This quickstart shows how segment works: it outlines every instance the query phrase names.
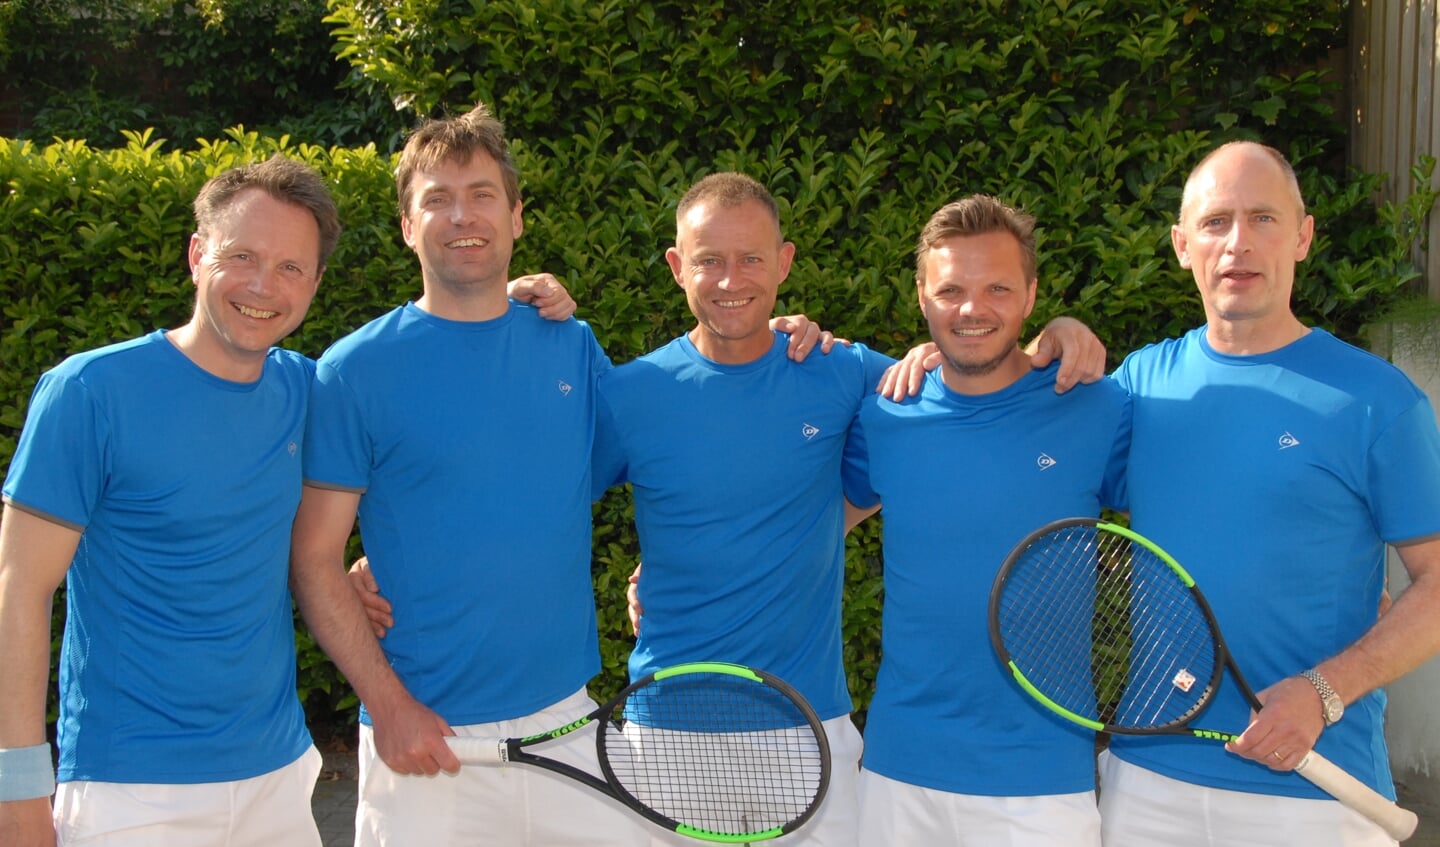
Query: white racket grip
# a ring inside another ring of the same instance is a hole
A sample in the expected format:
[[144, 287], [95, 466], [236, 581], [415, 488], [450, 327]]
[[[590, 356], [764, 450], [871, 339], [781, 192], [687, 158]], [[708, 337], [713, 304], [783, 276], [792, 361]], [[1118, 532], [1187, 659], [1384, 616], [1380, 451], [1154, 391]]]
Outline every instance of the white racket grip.
[[477, 736], [451, 736], [444, 739], [463, 765], [505, 763], [509, 761], [507, 742], [503, 739], [489, 738]]
[[1343, 804], [1370, 819], [1398, 841], [1406, 841], [1415, 831], [1419, 822], [1416, 814], [1399, 806], [1312, 750], [1301, 761], [1295, 768], [1298, 773], [1334, 797]]

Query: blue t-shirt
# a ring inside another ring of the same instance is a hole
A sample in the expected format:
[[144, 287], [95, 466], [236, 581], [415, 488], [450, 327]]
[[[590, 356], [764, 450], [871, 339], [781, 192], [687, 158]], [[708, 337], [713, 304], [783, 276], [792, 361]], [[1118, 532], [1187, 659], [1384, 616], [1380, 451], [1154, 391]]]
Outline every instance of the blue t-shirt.
[[723, 661], [749, 665], [773, 673], [796, 687], [824, 719], [848, 714], [851, 704], [843, 668], [840, 617], [844, 569], [844, 529], [839, 470], [848, 432], [862, 399], [870, 394], [890, 360], [856, 344], [796, 363], [785, 358], [786, 337], [777, 334], [769, 353], [744, 365], [723, 365], [703, 357], [686, 336], [604, 375], [600, 382], [599, 427], [595, 451], [596, 493], [628, 480], [633, 486], [643, 572], [639, 587], [645, 617], [629, 663], [632, 680], [671, 665], [692, 661]]
[[[1209, 601], [1238, 665], [1256, 691], [1304, 670], [1345, 649], [1374, 624], [1385, 576], [1385, 545], [1440, 534], [1440, 437], [1429, 401], [1397, 368], [1318, 329], [1274, 352], [1252, 356], [1228, 356], [1211, 349], [1202, 326], [1179, 338], [1146, 347], [1126, 358], [1115, 377], [1134, 394], [1135, 418], [1129, 481], [1133, 527], [1166, 549], [1189, 571]], [[1228, 789], [1300, 797], [1328, 797], [1297, 774], [1281, 773], [1225, 751], [1222, 745], [1189, 738], [1116, 738], [1111, 747], [1121, 758], [1184, 781]], [[1348, 706], [1343, 720], [1322, 732], [1316, 750], [1381, 793], [1394, 797], [1383, 733], [1384, 693], [1376, 690]], [[1196, 725], [1237, 732], [1248, 724], [1249, 708], [1229, 680]]]
[[530, 306], [512, 302], [505, 316], [482, 322], [445, 321], [408, 303], [362, 327], [327, 350], [318, 363], [306, 440], [305, 482], [320, 487], [362, 492], [358, 516], [366, 553], [381, 589], [393, 607], [395, 624], [381, 644], [395, 671], [415, 697], [456, 726], [525, 716], [579, 690], [599, 669], [595, 607], [590, 573], [591, 507], [590, 453], [594, 431], [594, 382], [610, 363], [585, 323], [546, 321]]
[[137, 783], [195, 783], [246, 779], [282, 767], [302, 754], [310, 742], [296, 693], [295, 646], [288, 576], [290, 530], [301, 491], [301, 440], [313, 362], [289, 351], [271, 350], [259, 381], [227, 382], [198, 367], [157, 331], [141, 338], [73, 356], [40, 378], [3, 492], [13, 506], [83, 532], [67, 577], [67, 617], [61, 654], [58, 779]]
[[1066, 517], [1091, 516], [1121, 500], [1130, 430], [1130, 402], [1122, 388], [1108, 380], [1055, 394], [1056, 365], [1029, 373], [999, 392], [964, 396], [948, 389], [938, 370], [928, 374], [920, 394], [899, 403], [875, 396], [865, 401], [853, 437], [869, 461], [846, 461], [845, 492], [856, 506], [883, 504], [885, 598], [881, 664], [866, 726], [865, 768], [896, 780], [955, 793], [1019, 796], [1081, 792], [1094, 788], [1094, 733], [1055, 716], [1018, 689], [990, 648], [986, 609], [994, 576], [1014, 544], [1045, 523]]

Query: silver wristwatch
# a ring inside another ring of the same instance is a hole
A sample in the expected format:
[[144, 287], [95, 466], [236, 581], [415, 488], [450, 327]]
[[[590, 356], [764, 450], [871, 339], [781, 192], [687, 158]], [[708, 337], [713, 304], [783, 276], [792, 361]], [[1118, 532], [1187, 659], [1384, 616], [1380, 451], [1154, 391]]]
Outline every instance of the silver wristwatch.
[[1344, 703], [1330, 684], [1315, 668], [1303, 671], [1301, 675], [1312, 684], [1322, 700], [1322, 713], [1327, 726], [1333, 725], [1340, 720], [1344, 712]]

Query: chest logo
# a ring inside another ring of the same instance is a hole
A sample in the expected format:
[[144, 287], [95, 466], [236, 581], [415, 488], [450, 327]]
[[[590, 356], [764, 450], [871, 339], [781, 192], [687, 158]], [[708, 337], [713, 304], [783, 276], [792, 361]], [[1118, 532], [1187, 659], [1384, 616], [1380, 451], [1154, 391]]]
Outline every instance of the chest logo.
[[298, 448], [298, 444], [294, 441], [290, 441], [287, 447], [288, 454], [292, 456], [296, 455]]
[[1279, 449], [1283, 450], [1298, 446], [1301, 442], [1294, 436], [1290, 432], [1286, 431], [1279, 437], [1278, 441]]
[[1048, 470], [1057, 464], [1057, 460], [1047, 454], [1042, 452], [1036, 459], [1036, 466], [1042, 471]]
[[806, 440], [810, 440], [820, 432], [819, 428], [813, 425], [806, 423], [802, 424], [802, 435]]
[[563, 380], [557, 380], [557, 388], [562, 395], [567, 396], [572, 390], [572, 386]]

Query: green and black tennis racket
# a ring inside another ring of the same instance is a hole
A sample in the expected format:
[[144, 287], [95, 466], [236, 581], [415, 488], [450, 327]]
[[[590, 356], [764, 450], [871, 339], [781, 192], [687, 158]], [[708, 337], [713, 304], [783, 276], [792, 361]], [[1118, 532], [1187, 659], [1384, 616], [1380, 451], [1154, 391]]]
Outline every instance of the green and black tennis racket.
[[[553, 730], [523, 738], [450, 737], [446, 739], [463, 764], [521, 762], [565, 775], [612, 797], [662, 827], [690, 837], [711, 842], [744, 843], [767, 840], [796, 830], [815, 813], [828, 787], [831, 764], [828, 743], [821, 721], [795, 688], [762, 671], [723, 663], [695, 663], [666, 668], [639, 680], [583, 718]], [[530, 749], [587, 727], [594, 727], [602, 779], [576, 767], [538, 755]]]
[[[1165, 734], [1188, 735], [1224, 743], [1233, 739], [1243, 727], [1231, 732], [1192, 727], [1192, 723], [1213, 700], [1225, 668], [1253, 710], [1262, 708], [1229, 652], [1210, 607], [1186, 570], [1159, 546], [1127, 528], [1090, 518], [1070, 518], [1047, 524], [1026, 537], [1010, 552], [995, 579], [988, 608], [992, 645], [1021, 688], [1057, 715], [1097, 731], [1133, 735]], [[1418, 818], [1311, 750], [1294, 770], [1347, 806], [1371, 819], [1399, 841], [1408, 838], [1416, 828]]]

